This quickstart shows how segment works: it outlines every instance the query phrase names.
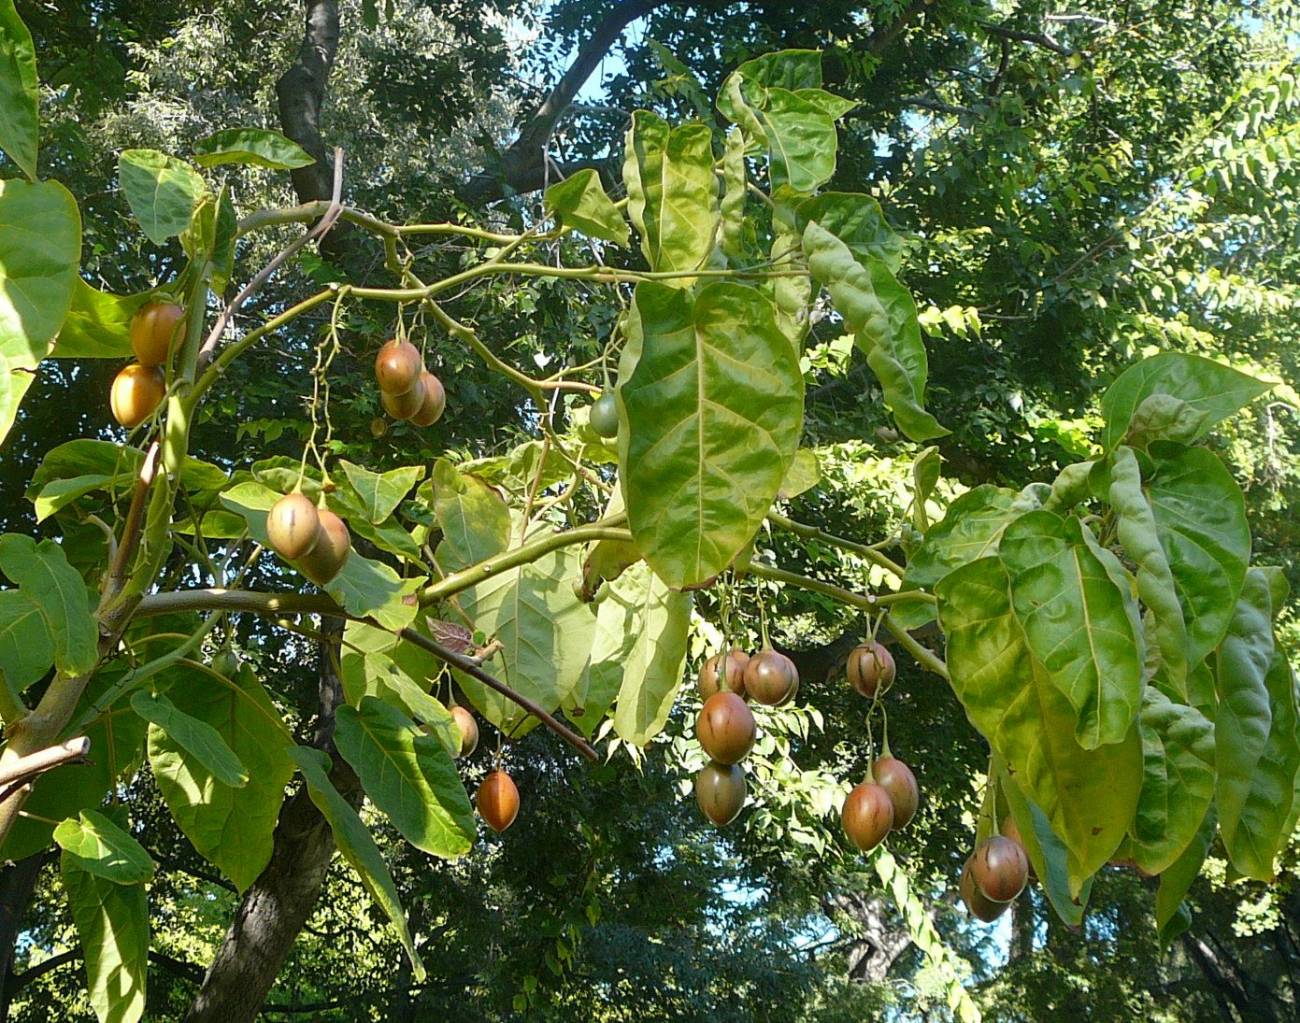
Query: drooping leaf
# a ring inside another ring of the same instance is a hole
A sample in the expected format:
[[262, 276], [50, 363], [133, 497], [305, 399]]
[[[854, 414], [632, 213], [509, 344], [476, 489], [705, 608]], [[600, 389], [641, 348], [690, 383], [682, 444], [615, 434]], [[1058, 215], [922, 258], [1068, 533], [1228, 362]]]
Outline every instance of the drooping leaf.
[[620, 370], [619, 401], [627, 428], [619, 430], [620, 476], [631, 529], [638, 547], [657, 574], [673, 588], [698, 583], [722, 571], [752, 538], [777, 495], [797, 447], [802, 423], [803, 383], [794, 349], [776, 324], [772, 304], [757, 290], [729, 282], [702, 286], [693, 303], [685, 293], [650, 282], [638, 285]]
[[1191, 915], [1183, 901], [1194, 880], [1199, 873], [1213, 841], [1217, 826], [1215, 810], [1212, 805], [1207, 811], [1194, 837], [1174, 863], [1161, 874], [1155, 902], [1158, 936], [1162, 947], [1168, 949], [1173, 941], [1191, 925]]
[[[719, 220], [717, 186], [713, 171], [712, 134], [704, 123], [689, 123], [670, 129], [669, 124], [653, 112], [635, 110], [627, 136], [623, 174], [628, 193], [628, 213], [641, 238], [641, 248], [652, 271], [690, 271], [702, 266], [713, 248]], [[684, 288], [693, 282], [690, 277], [670, 282]]]
[[545, 209], [563, 224], [591, 237], [609, 241], [626, 247], [630, 240], [628, 226], [621, 213], [606, 193], [595, 168], [587, 168], [577, 172], [570, 177], [547, 188], [544, 195]]
[[821, 96], [813, 97], [781, 88], [764, 89], [762, 104], [753, 110], [753, 117], [761, 127], [768, 150], [771, 179], [774, 186], [786, 184], [800, 193], [811, 192], [829, 180], [835, 172], [838, 140], [834, 114], [829, 113]]
[[248, 772], [217, 729], [207, 722], [184, 713], [178, 709], [166, 695], [152, 693], [146, 690], [139, 690], [132, 695], [131, 706], [140, 717], [158, 727], [178, 747], [191, 757], [196, 764], [204, 769], [220, 784], [236, 788], [244, 786], [249, 780]]
[[19, 167], [29, 179], [36, 179], [39, 136], [39, 83], [34, 47], [31, 34], [17, 12], [13, 0], [0, 0], [0, 147]]
[[793, 215], [785, 205], [778, 201], [772, 224], [773, 239], [769, 259], [773, 271], [782, 274], [767, 282], [777, 311], [777, 322], [798, 352], [802, 352], [803, 342], [810, 325], [810, 308], [812, 297], [812, 281], [804, 270], [801, 237], [793, 222]]
[[38, 609], [53, 647], [55, 665], [61, 673], [74, 676], [88, 673], [98, 661], [98, 630], [91, 612], [86, 586], [81, 576], [68, 563], [63, 546], [52, 540], [36, 541], [23, 534], [0, 535], [0, 569]]
[[[1147, 440], [1172, 439], [1192, 444], [1218, 422], [1233, 414], [1274, 385], [1254, 378], [1213, 360], [1190, 354], [1167, 352], [1135, 362], [1114, 381], [1103, 396], [1101, 408], [1106, 422], [1103, 439], [1106, 449], [1111, 450], [1121, 443], [1132, 425], [1134, 416], [1145, 400], [1153, 395], [1162, 394], [1181, 400], [1196, 420], [1188, 436], [1167, 436], [1160, 429], [1153, 430], [1150, 419], [1143, 425]], [[1179, 433], [1178, 423], [1191, 422], [1185, 413], [1170, 425]], [[1155, 411], [1155, 406], [1148, 406], [1148, 416]]]
[[163, 798], [182, 831], [197, 851], [226, 874], [241, 892], [251, 885], [271, 858], [273, 834], [286, 785], [294, 770], [287, 751], [292, 741], [286, 726], [249, 665], [243, 665], [233, 678], [222, 680], [214, 674], [174, 670], [168, 697], [180, 712], [212, 727], [245, 769], [248, 781], [241, 788], [223, 784], [186, 746], [156, 724], [149, 727], [148, 746], [150, 764]]
[[897, 273], [902, 263], [903, 241], [891, 228], [876, 199], [863, 194], [830, 191], [822, 193], [801, 203], [797, 210], [801, 230], [810, 221], [814, 221], [845, 244], [861, 265], [868, 266], [872, 258], [882, 261], [891, 273]]
[[147, 237], [156, 245], [162, 245], [170, 238], [181, 234], [189, 226], [194, 210], [207, 191], [204, 181], [189, 164], [158, 151], [145, 149], [129, 149], [122, 152], [119, 159], [119, 181], [132, 212]]
[[279, 132], [253, 128], [233, 128], [219, 131], [195, 142], [193, 149], [194, 161], [205, 168], [231, 163], [236, 163], [278, 170], [287, 170], [312, 165], [315, 161], [303, 148]]
[[511, 524], [509, 508], [499, 494], [476, 477], [458, 472], [452, 464], [443, 458], [434, 463], [430, 483], [420, 489], [422, 497], [431, 483], [431, 504], [444, 536], [437, 552], [438, 565], [446, 572], [454, 572], [506, 550], [509, 544]]
[[613, 719], [615, 731], [625, 741], [643, 746], [662, 730], [683, 677], [687, 638], [693, 601], [690, 594], [674, 591], [644, 565], [638, 565], [624, 574], [616, 588], [620, 595], [631, 597], [635, 626], [633, 640], [620, 665], [621, 677]]
[[61, 876], [84, 957], [90, 1001], [100, 1023], [135, 1023], [143, 1017], [145, 1007], [149, 933], [148, 909], [144, 886], [140, 884], [120, 884], [79, 868], [66, 851], [61, 858]]
[[467, 794], [449, 754], [436, 738], [422, 733], [401, 711], [371, 696], [364, 696], [356, 709], [350, 706], [338, 707], [335, 740], [340, 752], [357, 773], [369, 798], [386, 814], [408, 842], [431, 854], [446, 858], [457, 858], [469, 850], [477, 830]]
[[1071, 854], [1070, 889], [1076, 895], [1085, 880], [1104, 864], [1122, 841], [1136, 809], [1142, 769], [1142, 751], [1136, 728], [1121, 742], [1085, 751], [1074, 738], [1074, 711], [1033, 656], [1011, 605], [1009, 578], [999, 558], [984, 558], [955, 569], [936, 586], [940, 618], [947, 640], [947, 661], [954, 689], [972, 722], [1004, 759], [1013, 779], [1042, 811]]
[[350, 485], [355, 492], [369, 522], [379, 524], [390, 516], [416, 483], [422, 479], [425, 471], [422, 466], [407, 466], [381, 473], [377, 473], [342, 459], [340, 464]]
[[941, 470], [941, 457], [937, 447], [931, 446], [923, 449], [914, 460], [912, 470], [913, 495], [912, 500], [912, 521], [916, 529], [923, 534], [929, 529], [929, 517], [926, 505], [939, 479]]
[[1085, 750], [1121, 741], [1128, 735], [1140, 707], [1143, 681], [1142, 675], [1141, 628], [1124, 569], [1113, 555], [1099, 546], [1076, 517], [1064, 518], [1043, 510], [1028, 512], [1007, 526], [999, 547], [999, 556], [1010, 575], [1012, 604], [1032, 654], [1077, 713], [1075, 736]]
[[1133, 859], [1148, 874], [1161, 874], [1175, 863], [1195, 837], [1213, 798], [1215, 783], [1215, 750], [1214, 727], [1197, 709], [1173, 702], [1153, 686], [1144, 691], [1140, 724], [1144, 762], [1143, 781], [1132, 833]]
[[4, 673], [5, 681], [15, 693], [20, 693], [43, 676], [54, 664], [54, 646], [48, 629], [38, 607], [31, 598], [20, 590], [0, 590], [0, 668]]
[[395, 885], [379, 850], [358, 814], [335, 788], [329, 779], [330, 759], [323, 751], [294, 745], [289, 748], [289, 755], [302, 773], [311, 799], [329, 823], [340, 852], [355, 871], [374, 902], [389, 918], [413, 966], [413, 975], [417, 981], [423, 981], [426, 975], [424, 966], [415, 950]]
[[0, 179], [0, 442], [6, 437], [15, 420], [18, 408], [40, 362], [50, 354], [56, 333], [60, 330], [71, 304], [80, 257], [81, 223], [77, 205], [71, 194], [59, 183]]
[[1155, 521], [1158, 536], [1169, 563], [1187, 627], [1189, 664], [1196, 664], [1213, 650], [1225, 633], [1244, 580], [1250, 555], [1251, 541], [1242, 492], [1218, 456], [1204, 447], [1187, 448], [1161, 441], [1150, 446], [1155, 469], [1144, 487]]
[[747, 193], [747, 175], [744, 152], [746, 143], [742, 132], [737, 126], [727, 132], [723, 164], [724, 191], [720, 206], [721, 222], [720, 247], [731, 265], [743, 265], [755, 242], [753, 225], [744, 217]]
[[55, 829], [53, 835], [55, 842], [63, 851], [63, 863], [119, 885], [141, 884], [152, 878], [155, 866], [151, 857], [135, 838], [108, 818], [94, 810], [86, 809], [60, 823]]

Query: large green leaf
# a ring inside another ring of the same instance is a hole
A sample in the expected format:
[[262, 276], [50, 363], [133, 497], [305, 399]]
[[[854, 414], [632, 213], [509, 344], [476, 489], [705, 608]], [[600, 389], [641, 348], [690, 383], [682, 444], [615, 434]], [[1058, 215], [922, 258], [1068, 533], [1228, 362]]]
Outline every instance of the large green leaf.
[[303, 775], [311, 799], [329, 823], [340, 852], [355, 871], [374, 902], [389, 918], [413, 966], [413, 974], [418, 982], [427, 976], [424, 966], [415, 950], [396, 888], [379, 849], [355, 810], [334, 787], [329, 778], [330, 759], [323, 751], [293, 745], [288, 752]]
[[1214, 726], [1197, 709], [1171, 701], [1154, 686], [1145, 689], [1140, 721], [1144, 764], [1143, 781], [1132, 833], [1133, 857], [1139, 867], [1149, 874], [1161, 874], [1175, 863], [1195, 837], [1213, 798], [1215, 783], [1215, 747]]
[[748, 179], [744, 153], [746, 143], [742, 132], [737, 126], [728, 130], [722, 166], [724, 189], [720, 207], [720, 246], [730, 264], [743, 266], [755, 243], [754, 225], [745, 216]]
[[63, 547], [53, 540], [36, 541], [23, 534], [0, 535], [0, 570], [17, 585], [38, 609], [53, 645], [54, 664], [62, 674], [79, 675], [89, 672], [98, 660], [98, 630], [91, 612], [86, 586], [80, 575], [68, 563]]
[[683, 677], [687, 638], [693, 601], [690, 594], [672, 590], [643, 563], [633, 567], [618, 580], [609, 599], [630, 598], [633, 621], [632, 641], [619, 665], [621, 678], [613, 720], [615, 730], [622, 739], [643, 746], [662, 730]]
[[[491, 576], [460, 594], [456, 601], [474, 628], [503, 644], [499, 653], [485, 667], [513, 689], [552, 711], [568, 701], [581, 675], [592, 641], [594, 618], [572, 590], [581, 570], [581, 550], [575, 544], [552, 551], [530, 564]], [[456, 679], [478, 711], [509, 736], [519, 737], [538, 723], [515, 703], [471, 677], [457, 671]]]
[[983, 558], [956, 569], [937, 585], [940, 619], [947, 638], [947, 661], [954, 689], [971, 720], [1005, 762], [1014, 780], [1043, 812], [1071, 854], [1070, 888], [1077, 895], [1085, 879], [1103, 865], [1122, 841], [1136, 809], [1142, 769], [1142, 751], [1136, 728], [1122, 742], [1085, 751], [1074, 738], [1074, 711], [1032, 655], [1011, 604], [1009, 578], [999, 558]]
[[37, 522], [41, 522], [82, 497], [101, 490], [110, 491], [119, 486], [129, 485], [133, 478], [129, 476], [112, 476], [100, 474], [94, 474], [70, 478], [54, 480], [44, 486], [37, 495], [33, 503]]
[[196, 207], [207, 191], [203, 178], [188, 164], [158, 151], [145, 149], [127, 149], [119, 156], [119, 179], [121, 188], [133, 213], [145, 234], [154, 244], [161, 245], [170, 238], [181, 234], [189, 225]]
[[453, 572], [502, 552], [509, 546], [511, 523], [509, 508], [497, 492], [475, 476], [461, 473], [447, 460], [439, 459], [434, 463], [430, 483], [420, 489], [421, 496], [430, 488], [432, 508], [444, 535], [437, 552], [438, 565], [446, 572]]
[[1155, 516], [1142, 485], [1139, 465], [1132, 449], [1122, 446], [1115, 451], [1111, 461], [1109, 500], [1115, 514], [1118, 538], [1137, 567], [1136, 583], [1139, 596], [1153, 617], [1153, 638], [1163, 669], [1161, 675], [1177, 694], [1187, 696], [1188, 656], [1187, 628], [1172, 569], [1160, 538]]
[[[635, 110], [627, 136], [623, 174], [628, 193], [628, 214], [640, 234], [642, 250], [653, 271], [692, 271], [703, 265], [713, 248], [719, 221], [718, 191], [713, 169], [712, 132], [704, 123], [693, 122], [670, 129], [668, 123], [653, 112]], [[693, 281], [688, 277], [671, 282], [684, 288]]]
[[342, 459], [340, 464], [350, 485], [357, 495], [368, 521], [378, 525], [390, 516], [413, 486], [423, 478], [425, 470], [422, 466], [407, 466], [381, 473], [377, 473]]
[[446, 858], [460, 857], [470, 849], [477, 830], [469, 800], [449, 753], [436, 738], [422, 733], [401, 711], [371, 696], [364, 696], [356, 709], [350, 706], [338, 707], [335, 740], [340, 752], [357, 773], [369, 798], [384, 812], [407, 840], [427, 853]]
[[207, 722], [184, 713], [177, 708], [167, 696], [139, 689], [131, 697], [131, 706], [140, 717], [157, 727], [178, 747], [191, 757], [196, 764], [206, 770], [221, 785], [238, 788], [247, 784], [250, 775], [217, 729]]
[[596, 169], [588, 168], [579, 171], [570, 177], [547, 188], [544, 194], [545, 208], [565, 226], [573, 228], [589, 236], [627, 246], [629, 242], [629, 232], [627, 224], [619, 210], [605, 192]]
[[1207, 811], [1194, 837], [1175, 862], [1160, 875], [1155, 905], [1158, 934], [1161, 945], [1167, 949], [1176, 938], [1190, 926], [1191, 916], [1183, 901], [1204, 862], [1214, 838], [1218, 820], [1212, 805]]
[[1075, 737], [1086, 750], [1125, 740], [1139, 711], [1143, 681], [1140, 623], [1124, 569], [1111, 553], [1101, 548], [1078, 520], [1039, 510], [1026, 513], [1006, 527], [998, 553], [1011, 578], [1012, 603], [1032, 653], [1077, 713]]
[[49, 355], [71, 304], [80, 257], [81, 223], [76, 201], [64, 187], [54, 182], [29, 183], [21, 180], [0, 180], [0, 442], [6, 437], [14, 422], [18, 408], [40, 362]]
[[804, 227], [803, 247], [812, 275], [826, 286], [835, 307], [851, 331], [883, 388], [885, 401], [904, 433], [917, 442], [935, 439], [949, 433], [923, 407], [929, 363], [921, 336], [914, 302], [907, 290], [899, 284], [883, 261], [868, 256], [864, 266], [844, 242], [812, 220]]
[[79, 868], [75, 859], [65, 852], [61, 859], [61, 876], [84, 957], [90, 1001], [100, 1023], [134, 1023], [144, 1017], [149, 936], [148, 908], [144, 886], [140, 884], [120, 884]]
[[786, 185], [801, 193], [811, 192], [831, 178], [836, 168], [838, 138], [834, 115], [828, 113], [821, 98], [779, 88], [764, 89], [762, 104], [753, 110], [753, 117], [760, 126], [768, 147], [770, 176], [774, 187]]
[[903, 250], [902, 240], [889, 225], [878, 202], [872, 197], [863, 194], [830, 191], [822, 193], [801, 203], [797, 209], [800, 229], [804, 228], [809, 221], [813, 221], [845, 243], [860, 264], [867, 266], [872, 259], [878, 259], [884, 263], [891, 273], [896, 273], [901, 265]]
[[[1147, 399], [1155, 395], [1165, 395], [1181, 401], [1194, 418], [1194, 427], [1167, 438], [1190, 443], [1200, 438], [1216, 424], [1272, 388], [1273, 384], [1256, 379], [1220, 363], [1195, 355], [1167, 352], [1134, 363], [1113, 382], [1102, 398], [1101, 409], [1106, 422], [1103, 439], [1106, 449], [1111, 450], [1123, 441], [1134, 421], [1135, 415]], [[1155, 407], [1148, 404], [1148, 418], [1142, 431], [1147, 440], [1164, 438], [1167, 434], [1152, 427], [1150, 416]], [[1171, 430], [1190, 419], [1170, 419]]]
[[20, 590], [0, 590], [0, 668], [4, 673], [4, 679], [14, 692], [19, 693], [42, 677], [54, 663], [54, 646], [48, 629], [39, 609], [31, 597]]
[[151, 857], [135, 838], [108, 818], [94, 810], [87, 809], [59, 824], [53, 832], [54, 840], [63, 851], [63, 863], [121, 885], [140, 884], [152, 879], [155, 865]]
[[942, 520], [929, 529], [922, 544], [908, 561], [903, 589], [919, 587], [931, 588], [950, 572], [964, 564], [996, 553], [1005, 529], [1022, 512], [1015, 507], [1016, 495], [1012, 490], [984, 484], [962, 494], [949, 505]]
[[246, 770], [248, 782], [240, 788], [220, 783], [206, 765], [175, 737], [154, 724], [149, 727], [148, 750], [154, 777], [173, 817], [197, 851], [224, 872], [241, 892], [250, 886], [271, 859], [273, 834], [285, 788], [294, 770], [287, 751], [292, 741], [287, 729], [250, 666], [244, 664], [233, 678], [223, 680], [213, 674], [176, 670], [169, 696], [178, 711], [212, 727]]
[[0, 0], [0, 147], [30, 179], [36, 179], [39, 136], [39, 82], [32, 36], [17, 12], [13, 0]]
[[200, 166], [209, 167], [231, 163], [236, 163], [278, 170], [285, 170], [308, 166], [315, 162], [312, 156], [290, 139], [276, 131], [250, 128], [233, 128], [219, 131], [196, 142], [193, 147], [194, 159]]
[[692, 303], [689, 294], [652, 283], [638, 284], [620, 371], [620, 477], [631, 530], [642, 554], [661, 578], [673, 588], [699, 583], [721, 572], [752, 538], [777, 495], [798, 445], [802, 421], [803, 383], [795, 351], [776, 323], [772, 304], [761, 292], [735, 283], [719, 282], [702, 287]]
[[1251, 541], [1242, 493], [1229, 471], [1215, 453], [1201, 447], [1189, 448], [1162, 442], [1151, 445], [1155, 470], [1144, 486], [1161, 544], [1168, 560], [1187, 626], [1189, 664], [1197, 664], [1216, 647], [1226, 631], [1244, 580], [1250, 555]]

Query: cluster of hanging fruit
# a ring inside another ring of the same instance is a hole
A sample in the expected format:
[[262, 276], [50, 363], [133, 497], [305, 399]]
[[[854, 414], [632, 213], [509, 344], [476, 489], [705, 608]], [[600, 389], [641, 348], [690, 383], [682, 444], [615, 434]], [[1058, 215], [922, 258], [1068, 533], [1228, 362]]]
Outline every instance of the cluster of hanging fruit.
[[165, 396], [164, 369], [174, 345], [181, 343], [186, 334], [185, 310], [174, 302], [158, 301], [145, 304], [137, 310], [130, 323], [130, 338], [137, 361], [124, 367], [113, 381], [110, 393], [110, 404], [113, 415], [122, 426], [132, 430], [153, 415]]
[[796, 667], [788, 657], [768, 647], [751, 657], [735, 647], [724, 655], [714, 655], [706, 661], [699, 675], [699, 692], [704, 702], [696, 723], [696, 737], [711, 761], [696, 777], [694, 786], [697, 803], [707, 818], [719, 827], [727, 825], [739, 814], [747, 794], [745, 775], [740, 763], [752, 749], [756, 736], [756, 721], [746, 702], [749, 698], [769, 706], [781, 706], [790, 702], [798, 691], [799, 679]]
[[380, 391], [381, 404], [387, 413], [395, 419], [409, 421], [419, 427], [430, 427], [441, 417], [445, 408], [445, 390], [439, 379], [426, 369], [420, 351], [407, 340], [395, 338], [381, 346], [375, 362], [375, 375]]
[[[914, 774], [904, 762], [891, 755], [886, 738], [883, 754], [873, 760], [867, 779], [855, 786], [846, 798], [841, 813], [842, 826], [848, 838], [862, 852], [870, 851], [879, 845], [891, 831], [905, 828], [914, 817], [919, 803], [919, 788]], [[846, 672], [848, 681], [858, 693], [874, 702], [885, 695], [896, 679], [896, 665], [888, 649], [874, 639], [856, 646], [847, 659]]]
[[278, 555], [291, 564], [308, 579], [322, 587], [333, 580], [346, 562], [351, 550], [349, 530], [342, 519], [324, 505], [323, 494], [320, 506], [315, 504], [298, 490], [278, 499], [269, 512], [265, 528], [271, 545]]
[[960, 882], [960, 894], [969, 912], [979, 920], [989, 923], [1000, 917], [1026, 886], [1030, 875], [1029, 862], [1021, 841], [1018, 828], [1013, 819], [1008, 817], [1003, 820], [1001, 832], [981, 841], [964, 865]]

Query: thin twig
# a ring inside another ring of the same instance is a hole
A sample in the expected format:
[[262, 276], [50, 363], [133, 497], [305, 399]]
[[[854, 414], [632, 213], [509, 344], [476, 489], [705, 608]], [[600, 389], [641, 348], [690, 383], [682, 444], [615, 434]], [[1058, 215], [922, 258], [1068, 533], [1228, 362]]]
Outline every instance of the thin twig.
[[124, 583], [127, 567], [138, 546], [143, 529], [145, 501], [157, 473], [160, 448], [156, 439], [149, 447], [137, 479], [123, 530], [122, 538], [116, 549], [107, 574], [101, 606], [106, 607], [121, 590]]

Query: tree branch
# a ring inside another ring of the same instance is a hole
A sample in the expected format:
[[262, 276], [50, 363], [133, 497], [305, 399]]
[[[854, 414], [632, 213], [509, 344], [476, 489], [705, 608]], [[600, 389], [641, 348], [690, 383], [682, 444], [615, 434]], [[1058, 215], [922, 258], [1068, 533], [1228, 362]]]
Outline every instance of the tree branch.
[[77, 760], [83, 760], [88, 753], [91, 745], [89, 738], [83, 736], [67, 740], [63, 743], [7, 762], [0, 769], [0, 787], [6, 787], [16, 783], [21, 784], [40, 774], [66, 763]]
[[331, 191], [331, 175], [320, 127], [320, 114], [339, 41], [340, 30], [337, 0], [305, 0], [305, 28], [297, 60], [278, 80], [275, 87], [282, 130], [285, 135], [297, 143], [313, 157], [314, 164], [290, 171], [295, 191], [302, 202], [329, 198]]
[[1064, 46], [1044, 33], [1036, 33], [1015, 29], [985, 21], [979, 21], [979, 26], [990, 34], [1006, 39], [1028, 43], [1042, 47], [1067, 57], [1072, 56], [1074, 51]]

